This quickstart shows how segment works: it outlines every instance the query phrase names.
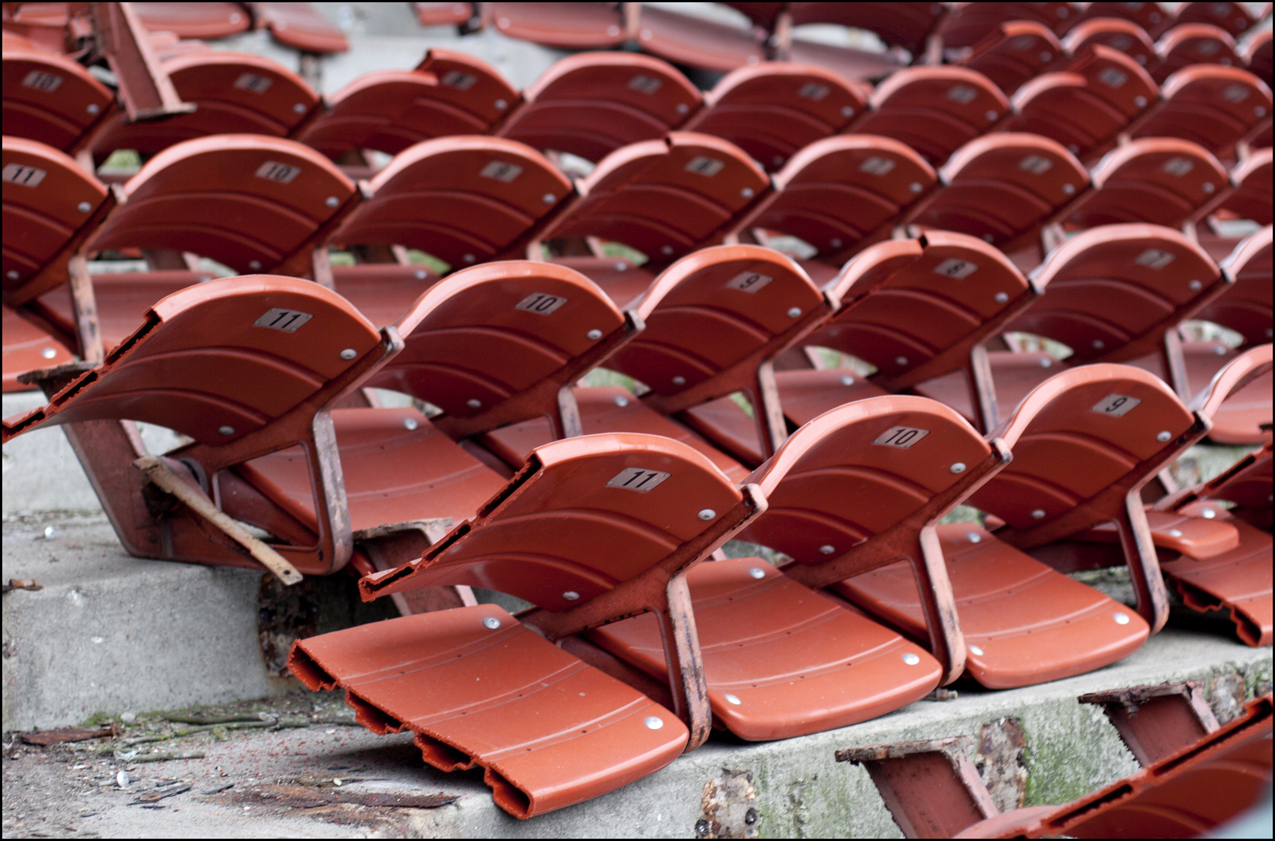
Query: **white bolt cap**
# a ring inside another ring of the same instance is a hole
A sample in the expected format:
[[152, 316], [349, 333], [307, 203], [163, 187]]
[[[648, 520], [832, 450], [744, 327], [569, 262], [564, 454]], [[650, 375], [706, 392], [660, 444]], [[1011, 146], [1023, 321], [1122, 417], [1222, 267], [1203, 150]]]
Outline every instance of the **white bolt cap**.
[[1032, 519], [1042, 519], [1046, 516], [1046, 512], [1041, 509], [1036, 509], [1031, 512]]
[[562, 595], [563, 598], [568, 601], [574, 601], [580, 599], [579, 593], [575, 591], [568, 590], [563, 592]]
[[728, 693], [724, 695], [725, 700], [726, 700], [733, 705], [740, 705], [742, 702], [736, 695]]
[[950, 470], [953, 474], [959, 474], [964, 472], [966, 468], [965, 464], [961, 462], [958, 462], [951, 465]]
[[471, 408], [475, 409], [479, 408], [483, 405], [480, 399], [472, 398], [466, 401], [466, 405]]
[[77, 206], [77, 210], [82, 213], [87, 213], [92, 209], [92, 205], [86, 201], [82, 201]]
[[793, 306], [787, 310], [787, 316], [791, 318], [795, 318], [801, 315], [801, 308]]
[[1115, 622], [1120, 625], [1127, 625], [1130, 621], [1130, 617], [1125, 613], [1121, 612], [1117, 612], [1112, 616]]
[[625, 407], [629, 404], [629, 400], [625, 397], [621, 396], [617, 396], [614, 401], [617, 406], [621, 407]]
[[832, 555], [835, 551], [835, 547], [828, 544], [826, 544], [821, 546], [819, 550], [821, 554], [828, 555]]
[[755, 579], [762, 579], [765, 577], [765, 573], [761, 568], [754, 567], [749, 570], [750, 576]]
[[486, 628], [493, 630], [500, 628], [501, 624], [500, 620], [494, 617], [485, 617], [482, 623]]
[[1163, 443], [1169, 441], [1172, 437], [1170, 431], [1160, 431], [1156, 436], [1156, 440]]
[[977, 543], [981, 542], [981, 535], [975, 532], [970, 532], [966, 534], [969, 542], [977, 544]]
[[849, 375], [843, 375], [840, 379], [841, 384], [845, 386], [850, 386], [854, 385], [856, 381], [854, 377]]
[[968, 645], [967, 647], [969, 651], [977, 656], [981, 656], [985, 653], [979, 646], [973, 645]]
[[229, 436], [235, 434], [235, 429], [228, 425], [223, 425], [218, 428], [219, 433], [225, 436]]
[[41, 356], [46, 359], [52, 359], [57, 356], [57, 351], [53, 348], [46, 348], [41, 351]]
[[908, 665], [916, 665], [920, 663], [920, 659], [915, 653], [905, 653], [902, 658], [904, 663]]
[[716, 513], [713, 509], [707, 508], [699, 511], [697, 516], [704, 521], [710, 521], [716, 517]]
[[325, 205], [330, 208], [334, 208], [338, 206], [340, 202], [338, 198], [334, 196], [330, 196], [325, 199]]
[[409, 430], [413, 430], [417, 429], [419, 425], [417, 420], [409, 417], [404, 419], [403, 424], [404, 427]]
[[603, 334], [601, 330], [595, 328], [591, 330], [586, 334], [588, 339], [595, 341], [601, 339]]
[[345, 348], [340, 353], [340, 358], [344, 360], [353, 360], [357, 355], [357, 351], [351, 348]]
[[664, 725], [663, 720], [657, 716], [647, 716], [644, 721], [645, 726], [649, 729], [656, 730], [661, 729]]

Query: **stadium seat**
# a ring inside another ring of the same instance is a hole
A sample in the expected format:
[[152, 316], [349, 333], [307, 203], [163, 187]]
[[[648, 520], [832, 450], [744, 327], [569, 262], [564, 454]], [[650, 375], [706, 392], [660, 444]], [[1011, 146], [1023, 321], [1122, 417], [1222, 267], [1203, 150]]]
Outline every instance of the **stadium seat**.
[[1234, 160], [1236, 144], [1248, 137], [1257, 136], [1271, 121], [1271, 94], [1269, 85], [1244, 69], [1215, 65], [1193, 65], [1177, 71], [1161, 86], [1162, 99], [1130, 127], [1131, 137], [1175, 137], [1190, 140], [1202, 146], [1224, 161]]
[[36, 140], [73, 156], [90, 142], [95, 130], [115, 110], [115, 97], [112, 91], [92, 76], [78, 63], [60, 55], [12, 47], [6, 43], [2, 62], [4, 135]]

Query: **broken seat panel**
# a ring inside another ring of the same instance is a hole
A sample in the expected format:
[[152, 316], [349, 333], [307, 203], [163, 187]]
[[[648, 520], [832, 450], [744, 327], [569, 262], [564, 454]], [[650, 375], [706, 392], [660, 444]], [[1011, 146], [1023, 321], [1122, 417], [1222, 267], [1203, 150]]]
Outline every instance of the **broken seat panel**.
[[63, 365], [73, 361], [73, 355], [64, 345], [44, 330], [23, 318], [15, 311], [6, 306], [3, 310], [3, 393], [32, 390], [33, 386], [20, 383], [17, 378], [20, 374], [30, 371]]
[[496, 605], [477, 605], [395, 619], [296, 641], [289, 659], [289, 669], [312, 690], [343, 688], [361, 723], [378, 734], [410, 729], [427, 763], [446, 772], [480, 766], [498, 806], [523, 819], [609, 792], [666, 766], [682, 753], [688, 730], [673, 714], [633, 689], [587, 665], [524, 626]]
[[[928, 652], [860, 614], [793, 581], [760, 557], [701, 563], [687, 573], [713, 716], [735, 734], [750, 741], [787, 738], [845, 726], [890, 712], [925, 696], [938, 685], [942, 670]], [[660, 679], [667, 679], [662, 642], [655, 616], [645, 615], [604, 626], [589, 633], [591, 640]]]
[[[1100, 592], [1066, 576], [999, 540], [973, 523], [939, 525], [937, 529], [966, 644], [968, 673], [986, 687], [999, 689], [1036, 684], [1088, 672], [1124, 658], [1141, 647], [1149, 635], [1149, 626], [1140, 616]], [[833, 585], [835, 592], [917, 638], [925, 635], [925, 622], [914, 579], [907, 564], [896, 563]]]

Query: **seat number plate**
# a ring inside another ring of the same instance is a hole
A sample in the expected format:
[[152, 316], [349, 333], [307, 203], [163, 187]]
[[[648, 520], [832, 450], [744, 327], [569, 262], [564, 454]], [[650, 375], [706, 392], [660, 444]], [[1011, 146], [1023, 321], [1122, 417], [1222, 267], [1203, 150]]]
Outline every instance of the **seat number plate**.
[[1113, 393], [1092, 407], [1091, 411], [1115, 417], [1122, 417], [1142, 402], [1141, 399]]
[[1153, 269], [1158, 270], [1162, 269], [1172, 263], [1176, 259], [1175, 255], [1169, 252], [1157, 249], [1148, 249], [1135, 258], [1135, 262], [1140, 265]]
[[554, 312], [567, 302], [566, 298], [545, 293], [535, 292], [525, 298], [515, 305], [516, 309], [543, 315], [548, 315]]
[[663, 472], [638, 468], [626, 468], [609, 481], [606, 486], [631, 490], [644, 493], [648, 492], [666, 480], [671, 474]]
[[662, 86], [662, 82], [652, 77], [640, 74], [631, 78], [627, 86], [630, 89], [649, 95], [653, 94], [659, 90]]
[[928, 430], [903, 426], [896, 426], [891, 428], [874, 440], [874, 445], [887, 446], [899, 448], [909, 448], [929, 434]]
[[1047, 158], [1036, 155], [1030, 155], [1022, 160], [1019, 165], [1019, 168], [1037, 175], [1042, 175], [1052, 168], [1053, 162]]
[[727, 283], [726, 287], [754, 294], [771, 282], [773, 277], [754, 272], [742, 272]]
[[443, 75], [441, 81], [443, 85], [460, 90], [469, 90], [477, 81], [477, 76], [457, 70], [450, 70]]
[[949, 258], [936, 266], [933, 272], [956, 279], [964, 279], [973, 273], [978, 270], [978, 265], [971, 262], [962, 260], [955, 258]]
[[504, 182], [509, 183], [516, 179], [523, 171], [522, 167], [513, 164], [497, 161], [491, 161], [483, 167], [480, 173], [481, 176]]
[[684, 167], [688, 171], [695, 172], [708, 177], [714, 176], [724, 168], [724, 162], [704, 156], [696, 156]]
[[254, 326], [259, 326], [291, 333], [297, 330], [312, 318], [312, 314], [281, 308], [272, 308], [254, 322]]
[[798, 90], [798, 96], [814, 101], [821, 101], [831, 92], [828, 86], [814, 82], [808, 82]]
[[258, 169], [255, 173], [256, 176], [264, 179], [286, 184], [291, 183], [300, 172], [300, 168], [276, 162], [266, 161]]
[[896, 165], [894, 161], [887, 158], [877, 156], [873, 156], [864, 161], [859, 167], [861, 171], [880, 176], [884, 176], [894, 169]]
[[32, 70], [23, 79], [22, 86], [48, 92], [53, 92], [62, 84], [63, 78], [57, 75], [36, 70]]
[[2, 177], [3, 181], [34, 188], [40, 184], [48, 173], [44, 170], [15, 163], [11, 163], [3, 167]]
[[250, 91], [257, 94], [264, 94], [271, 86], [274, 82], [270, 78], [249, 73], [242, 73], [234, 83], [234, 87], [238, 89]]

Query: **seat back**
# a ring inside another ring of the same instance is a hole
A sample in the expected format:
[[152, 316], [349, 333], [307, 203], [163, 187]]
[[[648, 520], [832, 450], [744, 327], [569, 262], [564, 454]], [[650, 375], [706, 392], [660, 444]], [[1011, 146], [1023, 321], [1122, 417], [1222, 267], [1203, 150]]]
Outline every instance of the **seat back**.
[[1268, 224], [1265, 228], [1242, 241], [1223, 263], [1223, 272], [1234, 280], [1234, 285], [1198, 313], [1198, 317], [1214, 322], [1240, 333], [1246, 346], [1270, 342], [1272, 337], [1272, 227]]
[[488, 3], [482, 7], [486, 22], [507, 37], [565, 50], [602, 49], [620, 46], [629, 36], [625, 31], [625, 16], [623, 8], [614, 3], [595, 2], [573, 3], [506, 3]]
[[958, 67], [940, 66], [906, 68], [893, 73], [876, 87], [869, 100], [869, 110], [850, 127], [855, 133], [881, 135], [907, 144], [934, 166], [942, 165], [958, 148], [985, 133], [1009, 112], [1009, 103], [1004, 93], [989, 79], [976, 71]]
[[5, 305], [15, 306], [27, 302], [67, 281], [67, 263], [77, 248], [94, 230], [113, 202], [111, 194], [94, 176], [86, 172], [64, 153], [39, 142], [5, 135], [3, 141], [3, 285]]
[[1075, 25], [1067, 34], [1069, 36], [1084, 25], [1096, 19], [1112, 19], [1130, 23], [1150, 35], [1157, 34], [1174, 21], [1173, 13], [1167, 11], [1158, 3], [1091, 2], [1075, 16]]
[[522, 143], [501, 138], [466, 136], [425, 140], [401, 153], [369, 182], [370, 198], [354, 211], [333, 238], [341, 244], [387, 245], [396, 244], [425, 251], [456, 269], [513, 254], [573, 191], [570, 182], [544, 156]]
[[428, 106], [434, 113], [435, 119], [445, 125], [454, 123], [469, 126], [461, 131], [446, 133], [465, 134], [478, 134], [489, 133], [521, 103], [521, 96], [495, 68], [482, 60], [464, 53], [431, 47], [415, 70], [433, 74], [439, 81], [438, 89], [433, 92], [435, 101]]
[[814, 248], [819, 262], [838, 266], [865, 245], [889, 234], [890, 226], [913, 205], [933, 190], [938, 178], [924, 159], [904, 143], [884, 137], [857, 134], [835, 136], [814, 142], [793, 156], [782, 170], [774, 176], [774, 191], [746, 216], [737, 227], [741, 232], [755, 227], [797, 237]]
[[1133, 131], [1134, 137], [1177, 137], [1195, 142], [1222, 158], [1230, 156], [1236, 142], [1271, 120], [1271, 90], [1266, 82], [1243, 69], [1216, 65], [1193, 65], [1177, 71], [1161, 85], [1163, 103], [1140, 122]]
[[921, 209], [909, 215], [910, 220], [924, 227], [955, 231], [979, 237], [995, 245], [1007, 247], [1016, 239], [1035, 232], [1041, 224], [1089, 186], [1089, 174], [1076, 158], [1057, 142], [1034, 135], [1008, 132], [988, 135], [975, 139], [959, 149], [939, 171], [944, 184]]
[[330, 98], [325, 113], [301, 128], [295, 138], [335, 160], [354, 149], [369, 149], [395, 155], [418, 142], [438, 136], [486, 133], [489, 125], [458, 109], [443, 106], [438, 99], [439, 80], [433, 73], [414, 71], [380, 71], [363, 74]]
[[187, 251], [209, 257], [241, 273], [272, 270], [300, 276], [310, 272], [312, 250], [358, 199], [353, 183], [329, 160], [310, 148], [290, 140], [250, 135], [220, 135], [185, 141], [159, 153], [122, 187], [127, 200], [102, 226], [88, 246], [95, 250], [135, 247]]
[[3, 115], [3, 134], [39, 141], [65, 152], [74, 153], [84, 143], [94, 127], [114, 109], [114, 95], [108, 88], [89, 74], [81, 65], [63, 56], [29, 50], [13, 49], [6, 45], [2, 61]]
[[[1143, 69], [1153, 66], [1157, 60], [1154, 43], [1148, 35], [1146, 29], [1135, 22], [1117, 17], [1098, 16], [1090, 18], [1079, 23], [1068, 32], [1061, 42], [1066, 54], [1079, 55], [1088, 47], [1103, 46], [1117, 51], [1127, 56]], [[1114, 6], [1120, 4], [1102, 3], [1090, 3], [1089, 10], [1096, 6]], [[1150, 10], [1159, 4], [1142, 4]], [[1150, 14], [1162, 15], [1163, 13], [1153, 9]]]
[[1260, 79], [1270, 79], [1272, 75], [1272, 67], [1273, 49], [1272, 30], [1266, 29], [1252, 35], [1246, 42], [1243, 49], [1244, 58], [1248, 69]]
[[732, 142], [769, 171], [778, 170], [799, 150], [813, 142], [841, 131], [865, 109], [866, 103], [862, 92], [848, 85], [838, 74], [814, 66], [783, 62], [768, 62], [735, 70], [723, 77], [705, 97], [705, 107], [687, 123], [687, 129], [724, 138]]
[[1225, 66], [1241, 66], [1243, 63], [1234, 40], [1226, 31], [1214, 25], [1195, 23], [1181, 23], [1165, 33], [1156, 43], [1158, 62], [1152, 69], [1153, 77], [1161, 83], [1178, 70], [1188, 66], [1202, 64], [1215, 64]]
[[1064, 2], [1048, 2], [1044, 3], [956, 3], [944, 20], [940, 30], [945, 48], [971, 47], [1003, 24], [1012, 21], [1030, 21], [1044, 26], [1056, 34], [1064, 33], [1072, 25], [1077, 13], [1073, 4]]
[[1053, 251], [1031, 277], [1045, 292], [1028, 310], [1009, 324], [1009, 329], [1037, 334], [1062, 343], [1072, 350], [1069, 364], [1131, 361], [1155, 352], [1163, 340], [1164, 332], [1195, 313], [1229, 284], [1203, 249], [1176, 230], [1153, 225], [1129, 224], [1104, 226], [1080, 233]]
[[1251, 219], [1259, 224], [1268, 225], [1272, 224], [1272, 149], [1268, 147], [1253, 152], [1233, 168], [1229, 176], [1234, 188], [1218, 208], [1241, 219]]
[[962, 62], [963, 66], [983, 74], [1007, 95], [1011, 95], [1023, 84], [1063, 60], [1065, 55], [1057, 37], [1047, 26], [1033, 21], [1017, 20], [1004, 23], [973, 45], [971, 55]]
[[[1189, 405], [1191, 409], [1213, 420], [1228, 402], [1234, 407], [1233, 397], [1240, 405], [1231, 410], [1242, 417], [1241, 423], [1248, 424], [1253, 440], [1270, 442], [1272, 370], [1272, 346], [1269, 342], [1250, 349], [1234, 358], [1215, 375], [1209, 385], [1193, 397]], [[1258, 400], [1255, 412], [1244, 405], [1254, 390], [1265, 393], [1265, 401]], [[1268, 488], [1267, 508], [1271, 505]]]
[[1116, 223], [1143, 222], [1177, 228], [1206, 205], [1217, 200], [1228, 187], [1229, 179], [1225, 169], [1211, 153], [1195, 143], [1174, 138], [1143, 138], [1118, 147], [1106, 155], [1092, 173], [1093, 190], [1062, 214], [1063, 225], [1074, 228], [1087, 228]]
[[1199, 23], [1210, 24], [1222, 28], [1232, 36], [1237, 37], [1249, 29], [1261, 18], [1269, 14], [1269, 9], [1264, 9], [1256, 15], [1250, 13], [1245, 4], [1236, 2], [1187, 2], [1178, 9], [1176, 20], [1177, 25]]
[[405, 342], [404, 350], [364, 384], [408, 393], [443, 409], [444, 415], [433, 419], [434, 425], [456, 438], [545, 414], [558, 420], [558, 390], [573, 382], [632, 336], [635, 326], [592, 281], [571, 269], [544, 262], [510, 261], [485, 264], [458, 271], [425, 292], [395, 326]]
[[[945, 9], [933, 3], [917, 2], [884, 3], [880, 2], [850, 3], [820, 2], [787, 3], [793, 26], [812, 23], [829, 23], [871, 31], [887, 44], [900, 46], [916, 56], [925, 49], [927, 39], [943, 16]], [[742, 3], [733, 5], [741, 7], [754, 7], [764, 4]]]
[[227, 2], [193, 3], [143, 3], [136, 10], [140, 20], [148, 31], [173, 32], [181, 38], [216, 39], [223, 38], [246, 31], [252, 26], [252, 20], [240, 4]]
[[661, 137], [681, 124], [702, 105], [699, 91], [675, 68], [659, 59], [639, 54], [620, 52], [581, 53], [558, 60], [523, 94], [524, 104], [500, 127], [499, 134], [539, 149], [567, 152], [595, 162], [624, 145]]
[[581, 197], [543, 231], [542, 238], [594, 236], [621, 243], [641, 252], [657, 265], [667, 263], [700, 247], [715, 243], [736, 225], [742, 215], [769, 187], [769, 178], [747, 155], [726, 140], [697, 133], [672, 132], [662, 139], [631, 144], [606, 157], [589, 176], [576, 185]]
[[209, 51], [181, 54], [163, 61], [162, 65], [180, 99], [197, 107], [195, 111], [156, 121], [128, 122], [124, 112], [114, 113], [93, 142], [94, 159], [100, 163], [117, 149], [132, 149], [147, 157], [184, 140], [218, 134], [254, 134], [285, 138], [309, 116], [320, 98], [300, 76], [274, 61], [260, 56]]

